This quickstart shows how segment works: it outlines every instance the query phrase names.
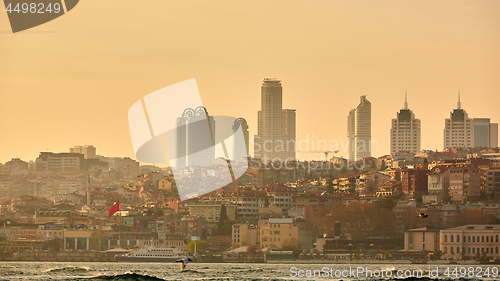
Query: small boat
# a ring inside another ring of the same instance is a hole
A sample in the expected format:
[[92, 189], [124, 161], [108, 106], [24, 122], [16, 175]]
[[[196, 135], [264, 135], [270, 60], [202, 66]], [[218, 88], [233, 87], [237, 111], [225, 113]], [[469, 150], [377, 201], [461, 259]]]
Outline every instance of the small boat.
[[412, 259], [411, 264], [427, 264], [427, 261], [426, 260], [422, 260], [418, 259], [420, 260], [413, 260]]
[[147, 246], [138, 250], [128, 253], [121, 255], [117, 255], [113, 258], [117, 261], [122, 262], [154, 262], [158, 263], [163, 262], [174, 262], [180, 259], [189, 258], [194, 259], [190, 257], [188, 252], [175, 248], [159, 248], [151, 246]]

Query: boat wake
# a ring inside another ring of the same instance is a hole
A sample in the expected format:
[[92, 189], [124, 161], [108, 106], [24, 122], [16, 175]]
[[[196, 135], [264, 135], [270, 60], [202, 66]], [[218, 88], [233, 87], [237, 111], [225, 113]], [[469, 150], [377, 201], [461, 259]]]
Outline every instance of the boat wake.
[[65, 267], [61, 267], [51, 268], [44, 271], [47, 273], [66, 273], [70, 274], [79, 273], [85, 273], [90, 271], [91, 270], [87, 267], [86, 267], [66, 266]]

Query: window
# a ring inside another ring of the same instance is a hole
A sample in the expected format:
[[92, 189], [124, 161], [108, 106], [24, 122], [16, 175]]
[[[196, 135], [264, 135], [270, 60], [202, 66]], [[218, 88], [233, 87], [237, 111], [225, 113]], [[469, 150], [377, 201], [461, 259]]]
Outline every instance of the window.
[[457, 242], [460, 242], [460, 237], [461, 236], [457, 235]]
[[[444, 236], [444, 242], [447, 242], [447, 235]], [[447, 251], [445, 250], [445, 251]], [[446, 249], [446, 248], [445, 248]]]
[[450, 242], [454, 242], [454, 238], [453, 237], [455, 236], [451, 235], [450, 236]]

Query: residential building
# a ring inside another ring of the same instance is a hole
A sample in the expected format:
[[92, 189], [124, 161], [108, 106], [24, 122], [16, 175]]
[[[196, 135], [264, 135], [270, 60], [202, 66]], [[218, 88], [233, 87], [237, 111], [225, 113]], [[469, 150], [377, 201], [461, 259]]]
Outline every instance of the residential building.
[[232, 227], [232, 238], [231, 245], [233, 249], [239, 248], [245, 246], [254, 246], [258, 247], [260, 242], [259, 229], [257, 226], [250, 224], [234, 224]]
[[427, 172], [428, 174], [428, 169], [427, 163], [423, 165], [415, 166], [416, 167], [411, 166], [402, 168], [401, 171], [402, 191], [406, 194], [413, 194], [416, 192], [424, 193], [427, 192], [428, 184], [428, 179]]
[[427, 174], [428, 178], [428, 191], [429, 195], [434, 196], [433, 200], [426, 200], [432, 202], [438, 202], [449, 199], [448, 191], [450, 182], [449, 167], [443, 166], [436, 166], [430, 170]]
[[479, 169], [477, 165], [464, 163], [465, 164], [457, 164], [450, 167], [450, 180], [449, 195], [454, 203], [455, 202], [460, 203], [468, 199], [478, 199], [480, 195], [481, 189], [481, 178], [482, 170]]
[[194, 203], [190, 203], [188, 206], [189, 214], [193, 216], [198, 216], [206, 219], [207, 223], [217, 223], [219, 220], [221, 208], [223, 204], [226, 206], [226, 212], [229, 219], [233, 221], [236, 219], [236, 215], [237, 205], [233, 203], [229, 202], [220, 201], [212, 200], [201, 200]]
[[[260, 228], [260, 244], [261, 248], [282, 249], [283, 244], [285, 241], [289, 242], [293, 240], [298, 242], [299, 234], [299, 228], [293, 224], [293, 220], [290, 218], [270, 218], [269, 220], [262, 222], [262, 226]], [[259, 227], [261, 223], [259, 220]]]
[[170, 192], [172, 191], [172, 185], [173, 179], [172, 179], [169, 177], [164, 177], [158, 181], [158, 188], [165, 191]]
[[483, 170], [484, 177], [485, 179], [483, 188], [486, 195], [493, 194], [495, 198], [500, 198], [500, 166], [491, 166], [488, 168]]

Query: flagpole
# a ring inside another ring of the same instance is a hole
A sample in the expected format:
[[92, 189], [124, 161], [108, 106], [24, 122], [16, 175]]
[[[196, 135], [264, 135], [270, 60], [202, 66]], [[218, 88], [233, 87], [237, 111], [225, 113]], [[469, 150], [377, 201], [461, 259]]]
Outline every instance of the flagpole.
[[[119, 246], [120, 250], [122, 248], [121, 245], [121, 230], [122, 218], [122, 214], [120, 209], [119, 207], [119, 211], [118, 209], [120, 215], [119, 224]], [[119, 200], [118, 201], [119, 203]]]

